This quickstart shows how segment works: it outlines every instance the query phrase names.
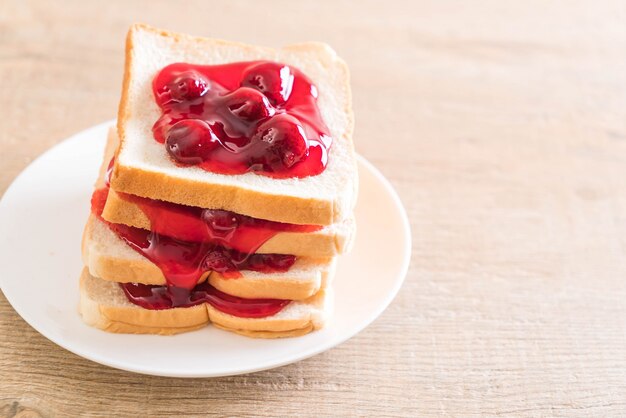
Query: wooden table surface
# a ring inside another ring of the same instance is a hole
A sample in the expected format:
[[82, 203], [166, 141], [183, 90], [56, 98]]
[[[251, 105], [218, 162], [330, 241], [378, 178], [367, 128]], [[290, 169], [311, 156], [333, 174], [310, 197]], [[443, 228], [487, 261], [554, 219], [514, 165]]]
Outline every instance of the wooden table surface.
[[176, 30], [273, 46], [308, 40], [328, 41], [351, 66], [358, 151], [380, 168], [398, 190], [411, 220], [414, 244], [409, 275], [396, 300], [374, 324], [343, 345], [300, 363], [245, 376], [188, 380], [142, 376], [105, 367], [77, 357], [45, 339], [24, 322], [0, 295], [0, 416], [153, 416], [198, 415], [337, 416], [625, 416], [626, 408], [626, 9], [623, 1], [523, 1], [291, 2], [123, 1], [4, 1], [0, 3], [0, 194], [34, 158], [66, 136], [115, 116], [120, 93], [125, 30], [133, 20]]

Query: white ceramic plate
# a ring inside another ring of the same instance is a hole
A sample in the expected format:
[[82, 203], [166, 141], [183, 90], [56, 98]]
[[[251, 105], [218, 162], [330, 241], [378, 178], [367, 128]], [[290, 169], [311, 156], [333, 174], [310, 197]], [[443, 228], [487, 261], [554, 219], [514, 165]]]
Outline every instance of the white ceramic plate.
[[96, 362], [124, 370], [155, 375], [185, 377], [206, 377], [240, 374], [272, 368], [298, 361], [332, 348], [358, 333], [380, 315], [397, 293], [407, 272], [411, 250], [411, 237], [406, 213], [396, 193], [384, 177], [366, 160], [359, 157], [360, 191], [356, 214], [358, 230], [355, 246], [351, 253], [341, 257], [334, 285], [336, 296], [334, 317], [324, 329], [302, 337], [273, 340], [251, 339], [210, 327], [172, 337], [112, 334], [84, 325], [78, 313], [78, 278], [81, 270], [80, 245], [82, 229], [88, 216], [90, 197], [102, 155], [107, 129], [113, 122], [107, 122], [74, 135], [42, 155], [17, 177], [0, 202], [0, 282], [2, 290], [14, 309], [34, 328], [50, 340], [76, 354]]

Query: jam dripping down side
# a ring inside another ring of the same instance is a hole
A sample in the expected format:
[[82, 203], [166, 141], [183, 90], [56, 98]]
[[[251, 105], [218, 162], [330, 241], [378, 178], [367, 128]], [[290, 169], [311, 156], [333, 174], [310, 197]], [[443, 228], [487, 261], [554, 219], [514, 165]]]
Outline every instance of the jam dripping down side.
[[302, 72], [291, 66], [269, 61], [251, 61], [209, 66], [176, 63], [163, 68], [153, 81], [153, 94], [162, 114], [153, 127], [154, 138], [165, 145], [168, 153], [178, 163], [184, 165], [196, 165], [208, 171], [225, 174], [242, 174], [250, 171], [276, 178], [306, 177], [320, 174], [325, 169], [332, 140], [317, 106], [318, 89]]
[[176, 307], [189, 307], [204, 303], [208, 303], [219, 311], [238, 317], [251, 318], [257, 318], [271, 316], [277, 313], [290, 303], [290, 300], [270, 299], [247, 299], [229, 295], [218, 290], [206, 282], [199, 284], [190, 290], [181, 288], [130, 283], [120, 284], [129, 301], [146, 309], [158, 310]]
[[159, 234], [190, 242], [210, 242], [245, 253], [254, 253], [268, 240], [280, 232], [293, 232], [308, 233], [320, 230], [323, 226], [311, 225], [300, 225], [275, 222], [250, 217], [223, 210], [204, 209], [145, 198], [118, 192], [119, 197], [138, 206], [150, 221], [150, 229]]
[[262, 272], [285, 272], [295, 263], [295, 256], [276, 254], [252, 254], [244, 253], [222, 247], [213, 243], [183, 241], [154, 232], [119, 224], [109, 223], [103, 220], [101, 216], [108, 193], [108, 188], [96, 189], [92, 196], [92, 212], [107, 224], [109, 228], [132, 248], [158, 266], [165, 276], [168, 286], [187, 289], [192, 289], [207, 271], [216, 271], [228, 278], [235, 278], [240, 277], [239, 270], [250, 270]]
[[[146, 309], [165, 309], [177, 307], [188, 307], [207, 302], [220, 311], [239, 317], [256, 318], [274, 315], [290, 303], [290, 300], [262, 299], [246, 299], [228, 295], [219, 291], [206, 282], [196, 284], [203, 272], [184, 263], [198, 259], [184, 242], [161, 237], [162, 236], [135, 228], [107, 223], [101, 217], [109, 189], [101, 188], [94, 191], [91, 201], [92, 212], [110, 227], [114, 226], [119, 228], [117, 234], [122, 228], [126, 238], [122, 237], [132, 248], [146, 256], [145, 249], [151, 249], [152, 261], [159, 265], [167, 279], [167, 286], [155, 286], [132, 283], [119, 283], [130, 302]], [[268, 255], [268, 258], [255, 259], [255, 254], [246, 259], [244, 255], [235, 258], [235, 262], [240, 261], [239, 267], [246, 263], [246, 268], [260, 271], [264, 269], [285, 271], [296, 261], [294, 256]], [[216, 260], [228, 253], [213, 247], [218, 251], [211, 253]], [[225, 272], [236, 278], [238, 271]]]

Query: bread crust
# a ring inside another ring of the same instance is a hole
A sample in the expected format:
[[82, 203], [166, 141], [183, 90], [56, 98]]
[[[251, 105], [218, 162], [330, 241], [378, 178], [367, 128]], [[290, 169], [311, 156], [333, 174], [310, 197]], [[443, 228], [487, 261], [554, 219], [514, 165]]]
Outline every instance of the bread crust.
[[245, 280], [247, 279], [232, 279], [224, 278], [220, 273], [212, 272], [209, 276], [209, 283], [219, 290], [229, 294], [245, 298], [255, 299], [256, 298], [269, 298], [289, 300], [301, 300], [306, 299], [314, 295], [321, 289], [326, 289], [332, 281], [335, 273], [336, 265], [333, 260], [330, 264], [326, 265], [315, 274], [315, 278], [307, 280], [290, 280], [284, 277], [273, 277], [270, 275], [263, 279]]
[[160, 172], [155, 172], [131, 166], [126, 166], [116, 161], [111, 182], [111, 189], [139, 196], [168, 201], [175, 203], [207, 208], [218, 208], [258, 218], [281, 222], [296, 224], [329, 225], [342, 220], [349, 216], [351, 208], [345, 208], [338, 202], [272, 194], [263, 191], [246, 189], [237, 186], [215, 183], [210, 183], [184, 178], [179, 178], [168, 176]]
[[[350, 216], [356, 202], [356, 195], [358, 180], [355, 155], [351, 140], [354, 123], [354, 119], [351, 107], [351, 92], [349, 88], [349, 71], [344, 61], [336, 57], [334, 61], [336, 71], [341, 72], [341, 77], [346, 81], [343, 93], [346, 97], [343, 110], [347, 116], [347, 126], [340, 140], [349, 142], [350, 165], [343, 168], [354, 173], [335, 197], [330, 200], [276, 194], [265, 191], [248, 189], [232, 185], [168, 176], [163, 173], [132, 166], [116, 161], [110, 186], [115, 190], [140, 196], [194, 206], [208, 208], [219, 208], [254, 217], [276, 221], [297, 224], [329, 225], [343, 220]], [[232, 45], [242, 49], [271, 51], [271, 49], [236, 43], [190, 36], [158, 29], [142, 24], [135, 24], [130, 28], [126, 40], [126, 56], [122, 94], [118, 114], [117, 130], [123, 147], [126, 136], [125, 128], [130, 115], [130, 88], [134, 50], [134, 32], [139, 31], [148, 31], [160, 36], [171, 38], [178, 42], [185, 40], [200, 43], [210, 42], [227, 45]], [[326, 52], [331, 48], [321, 43], [310, 43], [283, 47], [284, 50], [310, 51], [314, 50]]]
[[[264, 318], [240, 318], [219, 311], [207, 304], [198, 305], [187, 308], [177, 308], [161, 310], [150, 310], [128, 304], [121, 306], [99, 300], [95, 293], [94, 286], [90, 286], [90, 281], [99, 280], [89, 275], [87, 269], [83, 269], [80, 279], [80, 297], [79, 310], [84, 321], [89, 325], [109, 332], [122, 333], [172, 335], [201, 328], [211, 323], [222, 329], [250, 337], [259, 338], [274, 338], [299, 336], [323, 327], [325, 318], [316, 316], [312, 313], [303, 315], [297, 318], [279, 318], [275, 316]], [[323, 290], [311, 298], [306, 302], [317, 308], [323, 308], [323, 303], [329, 303]]]
[[255, 331], [239, 329], [232, 329], [224, 327], [218, 324], [214, 323], [213, 325], [221, 329], [239, 334], [247, 337], [256, 338], [272, 339], [279, 338], [285, 338], [296, 337], [304, 335], [309, 333], [315, 330], [314, 326], [310, 324], [303, 328], [286, 331]]

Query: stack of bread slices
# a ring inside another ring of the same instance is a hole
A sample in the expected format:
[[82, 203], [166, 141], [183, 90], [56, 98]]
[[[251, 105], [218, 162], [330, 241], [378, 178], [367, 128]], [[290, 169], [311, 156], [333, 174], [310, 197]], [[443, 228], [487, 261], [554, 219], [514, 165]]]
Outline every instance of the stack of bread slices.
[[[249, 336], [267, 338], [302, 335], [325, 325], [332, 311], [332, 287], [337, 257], [350, 249], [355, 233], [354, 209], [358, 184], [356, 163], [352, 140], [353, 119], [347, 67], [328, 46], [317, 43], [300, 44], [280, 49], [272, 49], [178, 34], [134, 24], [127, 37], [125, 74], [117, 127], [111, 127], [92, 201], [92, 211], [84, 231], [82, 251], [85, 266], [80, 279], [80, 313], [87, 324], [112, 332], [171, 334], [197, 329], [208, 324]], [[160, 70], [172, 64], [217, 65], [260, 60], [280, 63], [296, 68], [307, 76], [316, 87], [318, 111], [333, 138], [325, 168], [321, 173], [309, 176], [278, 178], [251, 171], [237, 174], [225, 174], [174, 161], [164, 144], [154, 140], [153, 126], [163, 112], [154, 99], [153, 80]]]

